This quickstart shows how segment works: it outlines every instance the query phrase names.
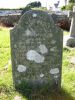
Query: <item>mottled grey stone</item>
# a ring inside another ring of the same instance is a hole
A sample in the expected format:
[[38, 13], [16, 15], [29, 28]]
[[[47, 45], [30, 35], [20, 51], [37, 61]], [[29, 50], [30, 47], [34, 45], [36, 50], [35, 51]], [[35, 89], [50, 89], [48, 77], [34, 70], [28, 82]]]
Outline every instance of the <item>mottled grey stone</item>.
[[73, 37], [69, 37], [69, 38], [66, 43], [68, 45], [66, 46], [75, 47], [75, 38]]
[[59, 87], [60, 87], [61, 83], [61, 72], [62, 58], [63, 34], [61, 29], [55, 25], [53, 20], [51, 16], [48, 13], [40, 11], [28, 11], [22, 16], [17, 26], [16, 25], [12, 31], [11, 29], [11, 37], [10, 35], [11, 41], [11, 50], [12, 66], [13, 80], [16, 88], [19, 89], [26, 91], [39, 90], [50, 90], [55, 89]]
[[66, 43], [67, 46], [75, 47], [75, 5], [73, 8], [73, 12], [71, 12], [69, 13], [69, 17], [72, 17], [71, 25], [70, 30], [70, 36]]

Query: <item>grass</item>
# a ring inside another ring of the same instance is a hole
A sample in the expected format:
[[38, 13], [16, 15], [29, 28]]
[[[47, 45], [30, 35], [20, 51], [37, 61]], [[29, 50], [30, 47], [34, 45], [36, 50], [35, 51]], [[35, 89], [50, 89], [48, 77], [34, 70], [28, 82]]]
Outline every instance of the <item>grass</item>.
[[[15, 96], [17, 96], [21, 97], [22, 100], [75, 100], [75, 65], [70, 62], [70, 58], [74, 56], [75, 56], [75, 48], [70, 49], [68, 48], [64, 48], [63, 51], [63, 58], [62, 73], [62, 88], [60, 92], [59, 91], [56, 93], [49, 94], [39, 95], [32, 95], [34, 96], [30, 99], [26, 99], [25, 95], [24, 95], [20, 93], [14, 89], [12, 79], [12, 75], [11, 64], [9, 63], [10, 59], [10, 35], [9, 33], [10, 29], [8, 28], [0, 28], [0, 100], [14, 100]], [[66, 34], [65, 32], [64, 34]], [[17, 100], [19, 100], [18, 98]], [[39, 99], [40, 98], [42, 99]]]
[[69, 49], [65, 50], [64, 48], [63, 57], [63, 61], [62, 74], [62, 84], [63, 88], [67, 90], [67, 92], [71, 94], [71, 95], [75, 97], [75, 64], [71, 63], [70, 60], [71, 57], [75, 57], [75, 48], [74, 48], [70, 50]]
[[9, 33], [9, 29], [4, 28], [0, 28], [0, 69], [1, 69], [8, 63], [8, 59], [10, 59], [10, 42]]
[[64, 35], [68, 35], [70, 33], [68, 31], [64, 31]]

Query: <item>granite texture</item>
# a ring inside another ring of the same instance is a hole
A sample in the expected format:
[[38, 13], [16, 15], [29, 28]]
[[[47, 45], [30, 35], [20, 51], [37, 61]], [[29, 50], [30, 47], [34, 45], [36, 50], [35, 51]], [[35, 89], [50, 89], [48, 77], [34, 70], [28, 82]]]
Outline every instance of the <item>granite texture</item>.
[[47, 13], [42, 11], [28, 11], [23, 15], [19, 21], [18, 25], [13, 28], [15, 29], [11, 30], [10, 38], [11, 42], [11, 49], [12, 67], [13, 79], [15, 87], [23, 91], [29, 91], [29, 92], [33, 90], [33, 91], [40, 90], [38, 91], [43, 91], [55, 89], [60, 87], [61, 85], [61, 74], [62, 58], [63, 34], [61, 29], [55, 25], [53, 20], [51, 16]]

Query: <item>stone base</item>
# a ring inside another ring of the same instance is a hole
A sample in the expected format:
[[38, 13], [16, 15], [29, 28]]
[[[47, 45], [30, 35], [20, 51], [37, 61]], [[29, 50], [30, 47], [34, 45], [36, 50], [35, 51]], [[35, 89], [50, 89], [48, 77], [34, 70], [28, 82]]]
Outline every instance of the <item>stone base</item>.
[[73, 37], [71, 37], [67, 40], [66, 45], [71, 47], [75, 47], [75, 38]]
[[[56, 84], [53, 80], [53, 83], [50, 82], [52, 81], [43, 81], [43, 83], [39, 81], [40, 82], [36, 81], [35, 82], [30, 80], [31, 81], [26, 81], [25, 83], [24, 79], [21, 84], [14, 84], [15, 88], [18, 92], [24, 93], [25, 96], [28, 96], [32, 94], [39, 94], [37, 93], [41, 94], [48, 93], [55, 91], [59, 91], [61, 88], [60, 79], [59, 82]], [[29, 99], [28, 98], [28, 100], [29, 100]]]

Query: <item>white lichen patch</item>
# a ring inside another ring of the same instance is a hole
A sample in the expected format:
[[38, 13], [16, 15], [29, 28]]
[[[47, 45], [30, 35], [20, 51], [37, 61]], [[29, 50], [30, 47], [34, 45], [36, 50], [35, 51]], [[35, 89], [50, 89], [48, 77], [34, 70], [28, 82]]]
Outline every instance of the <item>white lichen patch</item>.
[[17, 60], [15, 58], [15, 62], [17, 65]]
[[39, 53], [34, 50], [29, 50], [26, 55], [27, 59], [31, 61], [35, 61], [37, 63], [43, 63], [45, 58], [44, 57], [44, 56], [39, 54]]
[[19, 72], [25, 72], [27, 68], [25, 67], [27, 66], [22, 65], [18, 65], [17, 70]]
[[33, 13], [32, 17], [33, 15], [33, 18], [37, 17], [37, 14], [35, 13]]
[[17, 46], [18, 45], [14, 44], [14, 48], [17, 48]]
[[54, 75], [54, 77], [56, 80], [59, 76], [58, 75]]
[[44, 76], [44, 74], [42, 72], [40, 75], [40, 78], [43, 78]]
[[50, 39], [51, 38], [54, 36], [52, 34], [48, 34], [50, 35]]
[[51, 44], [55, 44], [56, 42], [57, 41], [53, 40], [52, 39]]
[[31, 32], [28, 28], [25, 32], [27, 36], [30, 36], [31, 34]]
[[21, 80], [17, 80], [18, 84], [21, 84]]
[[25, 35], [28, 36], [35, 36], [36, 34], [34, 30], [32, 29], [30, 30], [28, 29], [25, 31]]
[[55, 49], [53, 48], [51, 48], [50, 51], [55, 51]]
[[56, 51], [57, 47], [53, 47], [49, 50], [53, 52]]
[[59, 68], [54, 68], [50, 70], [50, 74], [58, 74], [59, 72]]
[[39, 47], [39, 51], [43, 54], [47, 53], [48, 51], [48, 50], [44, 44], [41, 44]]

